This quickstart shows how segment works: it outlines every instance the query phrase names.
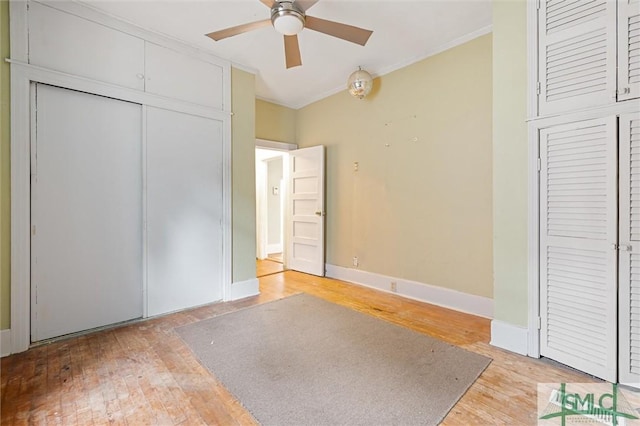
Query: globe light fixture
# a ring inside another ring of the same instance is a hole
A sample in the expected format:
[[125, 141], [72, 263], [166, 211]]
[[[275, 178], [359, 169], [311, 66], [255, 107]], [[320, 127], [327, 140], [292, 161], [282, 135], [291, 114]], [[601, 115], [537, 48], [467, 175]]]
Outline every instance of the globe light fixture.
[[360, 68], [351, 74], [348, 80], [347, 87], [350, 94], [355, 97], [362, 99], [367, 96], [370, 92], [372, 88], [373, 84], [373, 79], [371, 75], [366, 71]]

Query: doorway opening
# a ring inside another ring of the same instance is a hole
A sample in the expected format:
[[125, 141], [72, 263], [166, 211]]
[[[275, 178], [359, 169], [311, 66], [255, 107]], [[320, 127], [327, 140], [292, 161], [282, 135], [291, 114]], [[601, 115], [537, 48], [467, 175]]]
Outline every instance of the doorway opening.
[[285, 187], [287, 178], [288, 166], [288, 154], [286, 150], [296, 146], [284, 143], [282, 148], [278, 148], [259, 146], [264, 144], [257, 143], [256, 150], [256, 243], [257, 277], [283, 272], [285, 268], [285, 225], [286, 191]]

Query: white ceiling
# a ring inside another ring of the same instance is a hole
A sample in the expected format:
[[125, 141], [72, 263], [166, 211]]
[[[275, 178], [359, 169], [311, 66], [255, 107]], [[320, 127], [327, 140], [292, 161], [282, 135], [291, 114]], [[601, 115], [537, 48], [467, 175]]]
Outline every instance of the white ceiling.
[[256, 97], [294, 108], [299, 108], [345, 88], [348, 77], [359, 65], [377, 77], [421, 59], [472, 36], [488, 32], [491, 24], [491, 0], [321, 0], [306, 12], [310, 15], [373, 30], [373, 34], [364, 47], [307, 29], [298, 34], [303, 66], [285, 69], [283, 38], [271, 26], [215, 42], [203, 34], [252, 21], [270, 18], [270, 10], [258, 0], [85, 0], [93, 7], [150, 30], [164, 34], [192, 45], [256, 72]]

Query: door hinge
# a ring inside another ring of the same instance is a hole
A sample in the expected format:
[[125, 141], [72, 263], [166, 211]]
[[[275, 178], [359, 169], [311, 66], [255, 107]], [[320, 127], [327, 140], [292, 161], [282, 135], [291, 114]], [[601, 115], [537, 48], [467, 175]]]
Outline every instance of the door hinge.
[[541, 83], [539, 80], [536, 85], [536, 94], [539, 95], [541, 94]]
[[541, 330], [541, 317], [537, 317], [537, 329], [540, 330]]
[[34, 225], [32, 225], [32, 236], [35, 236], [36, 234], [36, 226]]
[[540, 172], [541, 170], [541, 158], [537, 158], [537, 171]]
[[540, 0], [537, 0], [536, 3], [536, 9], [539, 10], [541, 6]]

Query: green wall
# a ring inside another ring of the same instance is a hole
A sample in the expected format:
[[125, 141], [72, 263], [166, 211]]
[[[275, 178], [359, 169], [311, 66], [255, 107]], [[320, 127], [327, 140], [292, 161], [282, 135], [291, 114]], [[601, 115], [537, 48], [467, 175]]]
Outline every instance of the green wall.
[[296, 110], [272, 103], [262, 100], [256, 99], [256, 113], [255, 138], [290, 143], [295, 143], [296, 131]]
[[255, 76], [251, 74], [232, 67], [232, 187], [232, 221], [233, 269], [232, 278], [233, 282], [240, 282], [256, 277], [256, 231], [255, 154]]
[[[363, 100], [353, 98], [345, 90], [298, 110], [296, 128], [300, 148], [321, 144], [327, 146], [327, 263], [352, 269], [352, 257], [357, 256], [362, 270], [446, 288], [489, 298], [493, 296], [492, 252], [492, 36], [488, 34], [376, 79], [372, 93]], [[358, 162], [358, 171], [354, 172], [354, 162]]]
[[9, 1], [0, 1], [0, 329], [10, 329], [10, 87], [9, 64], [3, 60], [9, 56]]
[[527, 326], [527, 292], [528, 242], [527, 222], [528, 188], [528, 149], [526, 119], [527, 83], [526, 4], [526, 0], [494, 0], [493, 5], [493, 224], [494, 318], [514, 325]]

